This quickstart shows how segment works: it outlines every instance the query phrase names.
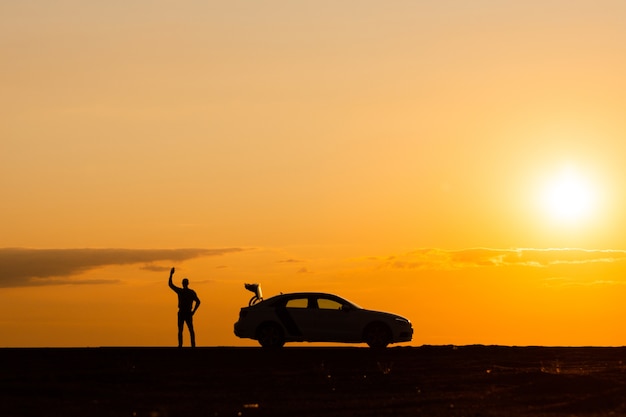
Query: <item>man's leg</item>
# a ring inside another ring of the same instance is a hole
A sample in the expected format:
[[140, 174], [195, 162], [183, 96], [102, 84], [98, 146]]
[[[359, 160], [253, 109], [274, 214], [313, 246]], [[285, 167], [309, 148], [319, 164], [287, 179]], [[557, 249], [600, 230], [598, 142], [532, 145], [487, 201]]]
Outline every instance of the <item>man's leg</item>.
[[187, 322], [190, 334], [191, 346], [194, 347], [195, 347], [195, 334], [194, 329], [192, 316], [191, 318], [190, 316]]
[[183, 343], [183, 333], [184, 323], [185, 321], [183, 316], [180, 311], [178, 314], [178, 347], [181, 348]]

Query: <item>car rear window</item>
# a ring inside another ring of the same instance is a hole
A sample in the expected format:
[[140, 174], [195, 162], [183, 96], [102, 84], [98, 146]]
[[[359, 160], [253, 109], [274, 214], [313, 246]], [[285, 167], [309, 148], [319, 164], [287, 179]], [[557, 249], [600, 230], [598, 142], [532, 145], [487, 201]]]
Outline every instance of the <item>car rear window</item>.
[[286, 308], [307, 308], [308, 304], [308, 298], [299, 298], [295, 299], [292, 299], [287, 301], [286, 305]]

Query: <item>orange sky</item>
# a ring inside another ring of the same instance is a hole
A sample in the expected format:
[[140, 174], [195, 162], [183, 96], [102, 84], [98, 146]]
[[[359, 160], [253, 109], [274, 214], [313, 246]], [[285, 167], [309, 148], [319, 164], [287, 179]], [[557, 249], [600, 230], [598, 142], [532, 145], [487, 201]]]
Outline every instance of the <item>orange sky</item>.
[[198, 345], [255, 345], [232, 335], [232, 325], [251, 294], [243, 289], [244, 282], [261, 282], [266, 296], [294, 290], [332, 291], [366, 307], [396, 312], [412, 319], [416, 333], [412, 344], [625, 345], [626, 289], [625, 147], [626, 63], [626, 5], [618, 1], [495, 1], [381, 2], [359, 1], [183, 2], [130, 0], [91, 4], [74, 0], [52, 3], [39, 0], [0, 4], [0, 112], [0, 189], [4, 195], [0, 210], [0, 346], [52, 346], [175, 345], [176, 295], [166, 287], [169, 267], [177, 266], [176, 283], [186, 275], [203, 302], [196, 316]]

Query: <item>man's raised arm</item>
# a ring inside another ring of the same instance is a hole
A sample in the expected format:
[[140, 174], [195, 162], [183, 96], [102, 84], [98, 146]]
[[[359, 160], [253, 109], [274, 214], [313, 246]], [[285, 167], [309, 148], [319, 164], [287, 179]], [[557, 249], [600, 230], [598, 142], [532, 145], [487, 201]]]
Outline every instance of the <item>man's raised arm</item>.
[[176, 268], [172, 267], [170, 272], [168, 284], [169, 286], [172, 290], [176, 290], [177, 288], [173, 283], [172, 279], [173, 277], [174, 271], [175, 273], [175, 269]]

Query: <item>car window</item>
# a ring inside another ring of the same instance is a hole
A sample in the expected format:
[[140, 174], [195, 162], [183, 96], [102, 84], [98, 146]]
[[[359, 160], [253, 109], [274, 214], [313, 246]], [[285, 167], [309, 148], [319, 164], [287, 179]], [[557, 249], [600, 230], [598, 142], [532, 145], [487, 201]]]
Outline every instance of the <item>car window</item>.
[[286, 305], [286, 308], [307, 308], [308, 304], [308, 298], [295, 298], [297, 299], [292, 299], [287, 301]]
[[339, 310], [342, 308], [342, 304], [337, 301], [329, 299], [323, 298], [319, 298], [318, 301], [318, 307], [319, 309], [332, 310]]

